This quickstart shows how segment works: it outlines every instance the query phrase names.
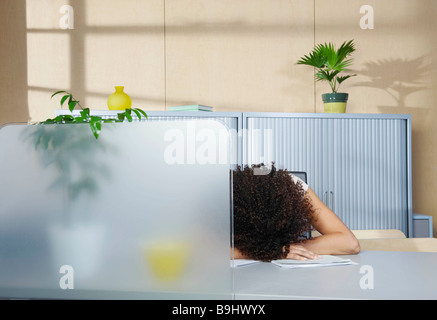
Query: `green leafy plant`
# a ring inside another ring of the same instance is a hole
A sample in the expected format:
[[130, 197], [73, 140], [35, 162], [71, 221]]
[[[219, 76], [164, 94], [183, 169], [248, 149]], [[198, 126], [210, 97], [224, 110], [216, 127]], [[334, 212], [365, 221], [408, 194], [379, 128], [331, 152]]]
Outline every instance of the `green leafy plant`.
[[66, 102], [71, 113], [72, 113], [76, 106], [80, 107], [80, 116], [68, 115], [59, 115], [54, 118], [48, 119], [40, 123], [43, 124], [75, 123], [89, 123], [90, 129], [97, 140], [101, 132], [103, 122], [104, 123], [109, 123], [122, 122], [126, 120], [129, 122], [133, 122], [132, 112], [141, 120], [143, 117], [148, 119], [147, 114], [142, 110], [138, 108], [131, 108], [127, 109], [123, 112], [118, 113], [116, 118], [103, 118], [99, 116], [91, 115], [89, 108], [83, 108], [78, 100], [75, 99], [72, 94], [66, 91], [57, 91], [51, 95], [51, 98], [59, 94], [63, 94], [60, 100], [61, 109]]
[[328, 81], [333, 93], [337, 92], [341, 83], [352, 76], [356, 76], [356, 74], [349, 74], [340, 76], [340, 72], [346, 72], [351, 71], [347, 68], [352, 64], [353, 59], [349, 57], [355, 50], [355, 45], [353, 40], [345, 41], [337, 50], [333, 43], [317, 44], [311, 52], [298, 60], [297, 64], [309, 65], [317, 69], [315, 76], [316, 81]]

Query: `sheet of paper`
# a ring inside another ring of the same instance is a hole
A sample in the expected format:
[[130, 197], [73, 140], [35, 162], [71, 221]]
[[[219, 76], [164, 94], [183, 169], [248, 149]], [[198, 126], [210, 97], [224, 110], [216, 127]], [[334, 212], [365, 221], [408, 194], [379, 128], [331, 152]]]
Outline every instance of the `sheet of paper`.
[[260, 261], [247, 259], [234, 259], [236, 260], [231, 260], [231, 267], [240, 267], [249, 265], [257, 263], [260, 263]]
[[316, 260], [305, 260], [305, 261], [289, 259], [273, 260], [272, 263], [280, 267], [285, 268], [300, 268], [317, 267], [336, 266], [357, 264], [350, 259], [346, 259], [335, 256], [329, 255], [321, 255], [321, 258]]
[[[340, 257], [329, 255], [321, 255], [321, 259], [313, 260], [307, 260], [303, 261], [299, 260], [287, 259], [273, 260], [271, 263], [280, 267], [285, 268], [301, 268], [316, 267], [337, 266], [357, 264], [350, 259], [345, 259]], [[231, 267], [241, 267], [250, 265], [260, 263], [260, 261], [247, 259], [236, 259], [231, 262]]]

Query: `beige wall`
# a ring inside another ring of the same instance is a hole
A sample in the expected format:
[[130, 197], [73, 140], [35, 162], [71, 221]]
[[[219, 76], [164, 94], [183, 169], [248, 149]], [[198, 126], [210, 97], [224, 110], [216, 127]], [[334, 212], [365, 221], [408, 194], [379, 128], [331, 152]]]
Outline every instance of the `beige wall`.
[[313, 44], [313, 18], [314, 8], [311, 1], [267, 0], [227, 0], [223, 1], [211, 0], [202, 1], [194, 0], [166, 1], [166, 90], [167, 106], [184, 103], [197, 103], [211, 105], [220, 111], [293, 111], [297, 112], [314, 111], [312, 71], [294, 67], [302, 48], [311, 48]]
[[26, 32], [26, 6], [24, 1], [0, 1], [0, 41], [0, 96], [1, 100], [0, 107], [0, 125], [6, 122], [18, 122], [27, 121], [29, 117], [27, 98], [28, 85], [27, 82], [27, 55]]
[[[124, 85], [135, 106], [148, 110], [165, 110], [169, 106], [196, 103], [210, 105], [221, 111], [324, 112], [320, 94], [328, 90], [327, 83], [314, 83], [312, 68], [295, 65], [298, 58], [309, 52], [315, 43], [332, 41], [338, 44], [354, 38], [358, 45], [353, 68], [359, 75], [345, 82], [341, 91], [350, 92], [348, 113], [410, 113], [413, 120], [413, 203], [415, 212], [433, 215], [437, 227], [437, 147], [436, 143], [437, 97], [436, 55], [437, 39], [434, 35], [436, 29], [437, 3], [433, 0], [237, 0], [2, 0], [0, 4], [0, 71], [0, 124], [13, 121], [37, 121], [53, 116], [59, 101], [49, 97], [56, 90], [70, 90], [83, 105], [96, 109], [106, 109], [106, 100], [115, 85]], [[66, 3], [74, 8], [74, 30], [62, 30], [58, 24], [63, 15], [58, 11]], [[360, 29], [360, 6], [367, 4], [374, 8], [374, 29]]]

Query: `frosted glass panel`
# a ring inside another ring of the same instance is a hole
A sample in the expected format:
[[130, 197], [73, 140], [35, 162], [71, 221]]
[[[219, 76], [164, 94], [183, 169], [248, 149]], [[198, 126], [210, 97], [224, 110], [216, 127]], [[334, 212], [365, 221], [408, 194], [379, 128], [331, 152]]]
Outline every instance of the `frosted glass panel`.
[[53, 298], [232, 298], [232, 271], [230, 267], [230, 170], [225, 126], [215, 121], [184, 121], [104, 124], [100, 137], [96, 141], [87, 125], [52, 125], [36, 126], [20, 125], [6, 126], [0, 130], [0, 196], [0, 297]]

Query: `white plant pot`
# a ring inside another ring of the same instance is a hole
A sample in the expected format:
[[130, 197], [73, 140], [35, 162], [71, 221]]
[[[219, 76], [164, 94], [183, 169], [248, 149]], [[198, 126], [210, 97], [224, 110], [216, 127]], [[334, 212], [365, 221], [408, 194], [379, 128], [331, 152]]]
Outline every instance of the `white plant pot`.
[[74, 271], [74, 276], [80, 279], [90, 277], [98, 273], [101, 266], [103, 252], [102, 249], [104, 245], [105, 233], [105, 229], [100, 226], [80, 226], [68, 228], [60, 226], [51, 226], [49, 229], [49, 234], [53, 257], [54, 267], [59, 271], [62, 265], [66, 265], [71, 266]]

